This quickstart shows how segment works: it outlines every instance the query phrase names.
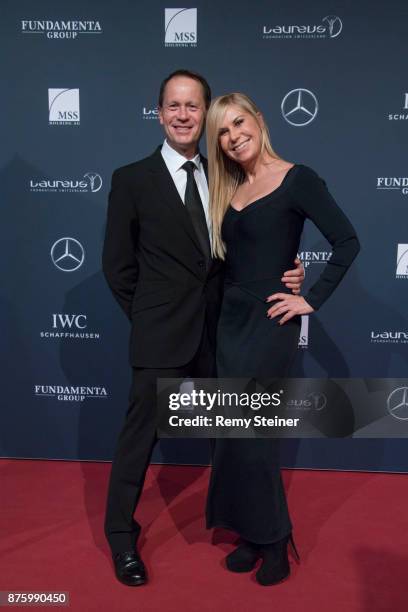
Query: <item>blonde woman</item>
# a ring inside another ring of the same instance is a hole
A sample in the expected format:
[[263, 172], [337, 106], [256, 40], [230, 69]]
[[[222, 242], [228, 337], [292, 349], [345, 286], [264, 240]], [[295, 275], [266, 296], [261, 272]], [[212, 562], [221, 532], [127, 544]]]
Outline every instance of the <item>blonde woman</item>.
[[[283, 377], [287, 375], [297, 348], [300, 329], [300, 315], [313, 313], [331, 295], [359, 251], [359, 243], [355, 231], [328, 191], [325, 182], [310, 168], [304, 165], [290, 163], [278, 157], [272, 148], [263, 118], [253, 101], [241, 93], [233, 93], [214, 99], [207, 115], [207, 144], [209, 164], [211, 216], [214, 254], [226, 261], [226, 274], [223, 300], [217, 338], [217, 369], [219, 377]], [[232, 529], [241, 536], [241, 545], [225, 558], [228, 569], [241, 572], [252, 570], [260, 558], [263, 562], [255, 575], [261, 585], [275, 584], [288, 576], [290, 571], [287, 550], [288, 541], [293, 544], [291, 523], [280, 473], [277, 439], [219, 439], [215, 442], [212, 471], [207, 506], [207, 526]], [[290, 294], [281, 281], [282, 273], [296, 257], [305, 218], [311, 219], [331, 244], [333, 253], [318, 280], [304, 297]]]

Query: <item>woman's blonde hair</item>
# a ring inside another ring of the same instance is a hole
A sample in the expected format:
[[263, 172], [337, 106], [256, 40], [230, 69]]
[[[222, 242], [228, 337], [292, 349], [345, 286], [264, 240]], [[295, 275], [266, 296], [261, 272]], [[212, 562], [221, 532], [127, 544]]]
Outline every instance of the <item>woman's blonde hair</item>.
[[267, 154], [272, 158], [280, 159], [271, 146], [268, 128], [260, 118], [260, 112], [253, 101], [243, 93], [231, 93], [215, 98], [212, 102], [207, 115], [206, 124], [207, 148], [209, 167], [209, 185], [210, 207], [213, 254], [221, 259], [225, 259], [225, 246], [221, 237], [221, 228], [224, 215], [238, 186], [244, 181], [245, 175], [240, 165], [229, 158], [223, 152], [219, 143], [219, 132], [227, 107], [231, 105], [236, 105], [249, 114], [258, 122], [261, 134], [261, 155]]

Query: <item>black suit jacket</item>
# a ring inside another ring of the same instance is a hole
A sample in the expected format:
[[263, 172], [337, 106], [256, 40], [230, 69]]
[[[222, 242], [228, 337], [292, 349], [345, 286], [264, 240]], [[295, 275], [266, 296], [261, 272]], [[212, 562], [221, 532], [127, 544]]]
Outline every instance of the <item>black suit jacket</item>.
[[[110, 191], [106, 231], [103, 253], [103, 270], [108, 283], [115, 297], [131, 322], [130, 361], [133, 367], [177, 367], [185, 364], [192, 359], [199, 345], [204, 324], [206, 320], [211, 343], [215, 346], [215, 337], [221, 299], [223, 276], [223, 266], [221, 260], [213, 260], [208, 271], [190, 218], [163, 159], [159, 148], [149, 157], [115, 170]], [[205, 170], [208, 163], [203, 159]]]

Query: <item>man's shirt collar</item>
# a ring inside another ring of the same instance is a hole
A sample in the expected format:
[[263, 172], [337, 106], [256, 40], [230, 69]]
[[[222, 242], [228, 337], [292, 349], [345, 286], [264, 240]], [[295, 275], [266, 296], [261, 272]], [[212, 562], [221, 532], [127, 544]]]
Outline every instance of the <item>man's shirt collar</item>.
[[181, 169], [181, 168], [186, 161], [192, 161], [196, 165], [197, 169], [201, 170], [201, 160], [199, 151], [195, 157], [189, 160], [185, 157], [176, 151], [168, 144], [167, 140], [165, 140], [162, 146], [161, 152], [164, 159], [170, 171], [175, 172]]

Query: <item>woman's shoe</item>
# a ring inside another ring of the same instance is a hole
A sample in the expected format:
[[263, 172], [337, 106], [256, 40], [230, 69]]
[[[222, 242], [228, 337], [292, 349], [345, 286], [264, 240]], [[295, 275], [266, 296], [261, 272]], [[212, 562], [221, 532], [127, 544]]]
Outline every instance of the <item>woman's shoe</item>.
[[262, 546], [260, 551], [263, 561], [261, 566], [256, 574], [256, 579], [258, 583], [264, 586], [274, 585], [282, 581], [288, 577], [290, 573], [290, 568], [288, 556], [288, 543], [291, 544], [295, 558], [299, 562], [300, 558], [293, 540], [292, 534], [277, 542]]
[[261, 555], [260, 546], [248, 541], [243, 541], [236, 549], [226, 556], [225, 560], [228, 570], [235, 572], [249, 572], [254, 568]]

